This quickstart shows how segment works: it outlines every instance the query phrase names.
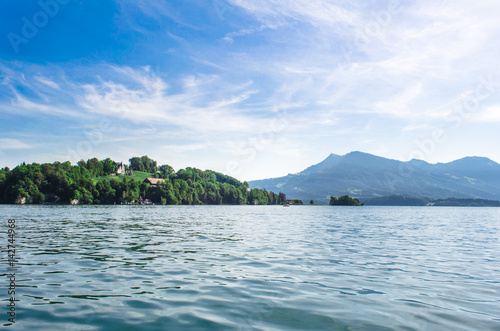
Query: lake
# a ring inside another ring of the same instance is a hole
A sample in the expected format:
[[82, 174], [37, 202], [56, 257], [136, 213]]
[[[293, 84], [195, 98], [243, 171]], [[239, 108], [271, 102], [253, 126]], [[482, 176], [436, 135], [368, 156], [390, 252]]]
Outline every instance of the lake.
[[11, 330], [462, 330], [500, 330], [500, 208], [406, 207], [255, 206], [7, 206], [0, 206], [2, 221], [1, 243], [2, 253], [1, 324], [7, 324], [7, 219], [16, 219], [16, 254], [18, 258], [16, 277], [16, 322]]

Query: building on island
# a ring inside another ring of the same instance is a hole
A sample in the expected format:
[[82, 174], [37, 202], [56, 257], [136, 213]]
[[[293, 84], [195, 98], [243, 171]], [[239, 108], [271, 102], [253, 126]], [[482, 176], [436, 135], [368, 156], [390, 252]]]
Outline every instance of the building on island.
[[122, 163], [124, 162], [120, 162], [117, 166], [117, 169], [116, 174], [119, 175], [127, 175], [132, 176], [133, 174], [133, 170], [131, 169], [126, 169], [126, 166]]
[[159, 183], [164, 183], [165, 181], [164, 179], [158, 178], [153, 178], [149, 177], [151, 178], [146, 178], [144, 181], [144, 183], [148, 183], [152, 186], [150, 187], [157, 187]]
[[125, 168], [123, 164], [123, 162], [120, 162], [117, 166], [116, 174], [119, 175], [121, 175], [125, 173]]

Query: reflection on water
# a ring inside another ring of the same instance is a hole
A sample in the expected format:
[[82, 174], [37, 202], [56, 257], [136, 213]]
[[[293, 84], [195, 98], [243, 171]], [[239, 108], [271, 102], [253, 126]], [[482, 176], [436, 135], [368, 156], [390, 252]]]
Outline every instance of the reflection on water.
[[[308, 206], [281, 208], [277, 206], [107, 206], [0, 206], [5, 219], [16, 218], [18, 227], [17, 242], [19, 260], [17, 276], [18, 312], [16, 327], [25, 330], [349, 330], [500, 329], [500, 239], [500, 208], [406, 208], [372, 207], [353, 208]], [[3, 230], [2, 244], [7, 241]]]

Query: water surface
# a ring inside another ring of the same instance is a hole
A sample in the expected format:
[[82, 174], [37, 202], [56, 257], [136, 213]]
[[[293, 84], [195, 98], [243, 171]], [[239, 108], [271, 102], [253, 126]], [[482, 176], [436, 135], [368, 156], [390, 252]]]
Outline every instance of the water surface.
[[[17, 322], [13, 329], [32, 330], [500, 330], [500, 208], [401, 207], [251, 206], [1, 206], [2, 222], [1, 248], [5, 253], [7, 217], [17, 219], [17, 254], [20, 258], [17, 274]], [[6, 302], [6, 278], [3, 271], [2, 298]], [[8, 321], [3, 307], [1, 325]], [[2, 265], [6, 266], [6, 254], [2, 253]]]

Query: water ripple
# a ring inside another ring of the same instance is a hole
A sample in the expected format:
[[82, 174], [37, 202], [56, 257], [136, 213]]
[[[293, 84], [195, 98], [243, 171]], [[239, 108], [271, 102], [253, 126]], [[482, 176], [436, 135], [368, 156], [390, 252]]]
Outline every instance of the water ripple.
[[150, 208], [131, 206], [0, 206], [4, 215], [17, 220], [20, 261], [18, 266], [19, 322], [23, 330], [358, 330], [427, 330], [442, 329], [465, 330], [500, 330], [500, 283], [497, 278], [500, 273], [500, 210], [489, 208], [402, 208], [368, 207], [359, 208], [247, 206], [154, 206]]

